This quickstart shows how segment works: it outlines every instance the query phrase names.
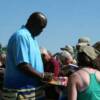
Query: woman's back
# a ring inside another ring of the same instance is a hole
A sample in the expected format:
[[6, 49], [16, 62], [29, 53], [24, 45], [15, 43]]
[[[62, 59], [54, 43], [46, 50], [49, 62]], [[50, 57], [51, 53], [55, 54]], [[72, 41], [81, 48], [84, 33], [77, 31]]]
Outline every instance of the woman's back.
[[80, 78], [79, 84], [78, 88], [79, 86], [77, 98], [79, 100], [100, 100], [100, 72], [94, 69], [86, 68], [82, 68], [81, 70], [76, 73], [78, 73]]
[[95, 62], [95, 58], [96, 60], [100, 54], [96, 52], [96, 50], [91, 46], [82, 46], [78, 49], [77, 58], [79, 67], [80, 65], [80, 70], [76, 72], [70, 77], [69, 76], [68, 88], [69, 94], [68, 96], [69, 100], [100, 100], [100, 70], [99, 72], [100, 67], [99, 69], [100, 66], [97, 66]]

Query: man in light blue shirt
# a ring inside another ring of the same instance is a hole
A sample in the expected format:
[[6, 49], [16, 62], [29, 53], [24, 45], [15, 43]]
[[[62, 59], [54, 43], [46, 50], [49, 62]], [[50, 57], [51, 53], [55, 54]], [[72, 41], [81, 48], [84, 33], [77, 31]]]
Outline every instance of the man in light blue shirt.
[[43, 13], [39, 12], [36, 12], [32, 14], [27, 21], [26, 25], [21, 27], [19, 30], [12, 35], [8, 43], [7, 52], [6, 68], [4, 78], [4, 94], [3, 99], [6, 100], [10, 99], [17, 100], [43, 100], [43, 93], [41, 87], [43, 83], [41, 82], [41, 78], [42, 80], [44, 73], [43, 75], [44, 70], [43, 69], [43, 65], [41, 56], [38, 44], [35, 37], [39, 35], [45, 27], [47, 23], [47, 19], [45, 15]]
[[29, 31], [24, 26], [15, 33], [14, 34], [10, 39], [9, 43], [8, 44], [8, 51], [6, 69], [5, 77], [5, 81], [4, 83], [5, 87], [10, 88], [23, 88], [25, 85], [25, 88], [27, 84], [31, 86], [31, 84], [33, 88], [34, 87], [39, 86], [37, 85], [41, 83], [37, 81], [33, 81], [36, 80], [32, 77], [31, 77], [19, 70], [19, 67], [17, 65], [24, 63], [31, 64], [32, 68], [38, 72], [41, 73], [45, 72], [43, 70], [43, 66], [40, 53], [39, 49], [38, 44], [35, 38], [33, 38]]

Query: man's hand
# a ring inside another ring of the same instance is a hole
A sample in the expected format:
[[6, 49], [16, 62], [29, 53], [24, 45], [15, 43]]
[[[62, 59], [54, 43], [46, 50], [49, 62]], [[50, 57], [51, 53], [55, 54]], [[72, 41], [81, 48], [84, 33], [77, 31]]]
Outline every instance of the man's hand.
[[43, 75], [43, 79], [42, 77], [43, 81], [51, 81], [54, 75], [53, 73], [48, 72], [44, 72]]

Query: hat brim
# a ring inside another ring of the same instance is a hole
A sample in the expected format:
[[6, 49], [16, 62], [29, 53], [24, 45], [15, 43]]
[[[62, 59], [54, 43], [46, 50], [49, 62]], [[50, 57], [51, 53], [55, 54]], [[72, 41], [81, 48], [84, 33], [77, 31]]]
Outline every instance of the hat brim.
[[59, 48], [62, 50], [68, 50], [65, 48]]
[[90, 46], [86, 46], [83, 50], [83, 51], [91, 60], [95, 60], [99, 54], [100, 53], [96, 51], [95, 48], [94, 48]]
[[76, 45], [83, 46], [88, 45], [88, 43], [79, 43]]

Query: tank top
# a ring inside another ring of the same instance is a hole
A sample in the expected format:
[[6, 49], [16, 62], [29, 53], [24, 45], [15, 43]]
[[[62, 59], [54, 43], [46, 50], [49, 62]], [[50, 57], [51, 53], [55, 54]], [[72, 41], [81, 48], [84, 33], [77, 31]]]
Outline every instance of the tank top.
[[[77, 100], [100, 100], [100, 82], [97, 81], [95, 73], [89, 73], [88, 71], [84, 70], [85, 71], [89, 74], [90, 80], [89, 86], [83, 91], [79, 91], [78, 93]], [[80, 77], [82, 78], [81, 75]]]

